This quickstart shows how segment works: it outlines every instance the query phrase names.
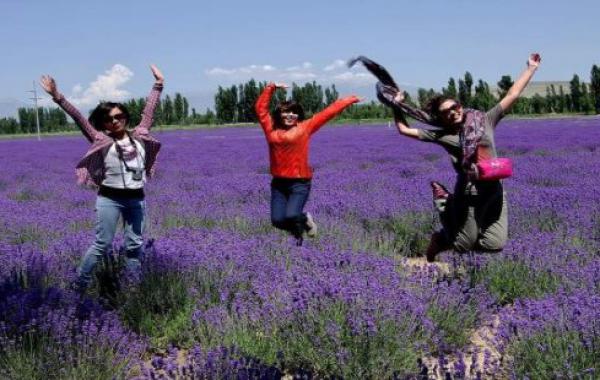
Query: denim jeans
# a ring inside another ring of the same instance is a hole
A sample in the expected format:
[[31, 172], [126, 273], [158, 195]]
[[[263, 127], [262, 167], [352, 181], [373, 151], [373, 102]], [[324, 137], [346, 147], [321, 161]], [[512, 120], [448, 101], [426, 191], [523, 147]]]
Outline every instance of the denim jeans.
[[146, 206], [143, 198], [134, 198], [106, 197], [98, 195], [96, 202], [96, 215], [95, 240], [84, 255], [78, 270], [80, 286], [87, 287], [91, 281], [93, 271], [99, 261], [110, 252], [120, 215], [124, 224], [124, 233], [127, 271], [139, 271], [141, 265], [140, 260], [143, 254], [143, 240], [142, 235], [144, 227], [145, 212]]
[[302, 236], [303, 232], [307, 229], [307, 219], [306, 214], [302, 211], [308, 199], [311, 187], [311, 181], [308, 179], [295, 179], [273, 178], [271, 185], [271, 220], [274, 227], [291, 232], [299, 240]]

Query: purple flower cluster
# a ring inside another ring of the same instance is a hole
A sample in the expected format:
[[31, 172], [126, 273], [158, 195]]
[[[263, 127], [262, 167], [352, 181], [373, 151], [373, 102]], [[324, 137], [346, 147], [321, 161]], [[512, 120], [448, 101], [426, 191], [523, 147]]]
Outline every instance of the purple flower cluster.
[[[509, 359], [517, 344], [548, 330], [575, 332], [585, 350], [598, 343], [600, 215], [600, 182], [596, 175], [600, 154], [600, 119], [580, 119], [507, 121], [499, 125], [496, 137], [500, 155], [514, 159], [515, 176], [505, 181], [509, 204], [510, 241], [503, 252], [495, 254], [440, 255], [441, 265], [429, 265], [417, 259], [439, 221], [432, 209], [428, 182], [435, 179], [451, 187], [455, 175], [442, 148], [397, 136], [397, 131], [381, 126], [329, 127], [319, 132], [312, 143], [313, 189], [307, 207], [316, 218], [321, 235], [296, 248], [290, 238], [270, 226], [268, 152], [262, 131], [254, 127], [159, 133], [163, 146], [155, 179], [147, 185], [148, 219], [147, 237], [155, 240], [147, 251], [141, 285], [124, 286], [109, 304], [96, 296], [80, 298], [68, 289], [80, 257], [93, 239], [95, 194], [75, 187], [73, 166], [86, 147], [85, 139], [74, 137], [51, 138], [43, 144], [30, 140], [0, 141], [0, 161], [5, 162], [0, 182], [0, 341], [0, 370], [12, 376], [6, 360], [18, 354], [32, 335], [51, 343], [48, 358], [62, 358], [80, 352], [73, 364], [74, 369], [106, 352], [118, 377], [165, 378], [277, 378], [285, 374], [324, 377], [411, 377], [448, 373], [455, 378], [478, 378], [519, 367], [518, 358]], [[487, 348], [475, 345], [471, 335], [498, 319]], [[157, 284], [184, 294], [155, 293]], [[147, 341], [173, 343], [173, 348], [155, 347]], [[506, 356], [501, 369], [492, 351]], [[122, 241], [115, 240], [115, 253]]]

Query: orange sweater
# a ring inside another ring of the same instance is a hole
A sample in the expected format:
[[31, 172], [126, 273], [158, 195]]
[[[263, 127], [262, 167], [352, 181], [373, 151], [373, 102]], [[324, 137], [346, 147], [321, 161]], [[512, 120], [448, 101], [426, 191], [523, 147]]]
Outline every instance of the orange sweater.
[[343, 111], [348, 106], [360, 100], [355, 96], [350, 96], [336, 101], [309, 119], [301, 122], [289, 129], [275, 129], [273, 120], [269, 112], [269, 106], [271, 98], [276, 88], [274, 84], [269, 84], [258, 98], [255, 107], [259, 122], [264, 131], [269, 146], [271, 173], [274, 177], [285, 178], [295, 178], [308, 179], [312, 178], [312, 170], [308, 163], [308, 153], [310, 136], [317, 131], [325, 124]]

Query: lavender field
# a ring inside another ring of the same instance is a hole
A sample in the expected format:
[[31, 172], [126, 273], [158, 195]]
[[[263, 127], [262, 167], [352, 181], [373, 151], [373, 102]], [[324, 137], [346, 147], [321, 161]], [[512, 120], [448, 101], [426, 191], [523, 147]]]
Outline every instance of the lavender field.
[[440, 147], [406, 139], [386, 126], [327, 126], [313, 138], [310, 158], [316, 172], [307, 208], [319, 222], [319, 236], [297, 248], [292, 238], [270, 227], [268, 151], [260, 128], [235, 128], [157, 133], [163, 144], [155, 179], [146, 186], [148, 212], [147, 245], [142, 278], [137, 282], [120, 275], [119, 240], [115, 241], [115, 255], [100, 268], [94, 285], [83, 299], [69, 289], [80, 259], [94, 237], [94, 192], [75, 186], [74, 166], [88, 146], [81, 136], [0, 142], [0, 377], [12, 379], [100, 379], [123, 378], [208, 379], [344, 378], [349, 379], [426, 379], [441, 378], [594, 379], [600, 377], [600, 118], [549, 120], [504, 120], [496, 133], [499, 155], [514, 159], [515, 176], [505, 181], [509, 204], [510, 241], [502, 253], [441, 254], [437, 264], [427, 264], [420, 256], [439, 221], [433, 211], [429, 181], [438, 180], [451, 188], [455, 177], [446, 153]]

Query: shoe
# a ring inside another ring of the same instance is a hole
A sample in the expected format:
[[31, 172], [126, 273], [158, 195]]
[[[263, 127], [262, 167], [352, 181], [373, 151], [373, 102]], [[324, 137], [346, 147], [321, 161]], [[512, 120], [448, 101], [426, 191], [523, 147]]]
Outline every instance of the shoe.
[[317, 235], [317, 225], [314, 220], [312, 216], [308, 211], [306, 214], [307, 219], [306, 223], [307, 227], [307, 236], [313, 238]]
[[427, 262], [434, 262], [437, 255], [441, 252], [445, 250], [445, 240], [442, 232], [436, 232], [431, 235], [430, 242], [426, 252], [426, 256]]
[[437, 211], [441, 213], [445, 211], [448, 198], [450, 194], [446, 188], [442, 185], [436, 181], [432, 181], [431, 184], [433, 196], [433, 201], [434, 207]]
[[442, 185], [438, 182], [434, 181], [431, 181], [430, 186], [431, 184], [434, 201], [437, 200], [442, 199], [446, 199], [448, 198], [450, 194], [448, 190]]

